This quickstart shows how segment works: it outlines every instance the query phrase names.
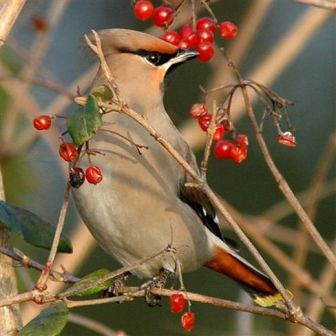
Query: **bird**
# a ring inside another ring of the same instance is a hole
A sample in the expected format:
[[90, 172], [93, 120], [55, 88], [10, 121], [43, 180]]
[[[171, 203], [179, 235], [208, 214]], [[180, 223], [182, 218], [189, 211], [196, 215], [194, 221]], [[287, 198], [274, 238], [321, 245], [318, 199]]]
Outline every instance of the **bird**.
[[[102, 130], [98, 131], [90, 140], [90, 151], [104, 153], [90, 158], [104, 171], [103, 179], [98, 185], [86, 184], [72, 191], [76, 206], [84, 222], [102, 248], [124, 266], [132, 265], [141, 259], [152, 255], [168, 246], [174, 247], [174, 253], [164, 253], [142, 264], [130, 272], [142, 279], [155, 279], [159, 274], [168, 273], [177, 274], [177, 262], [182, 273], [195, 271], [204, 266], [229, 277], [242, 286], [257, 304], [269, 307], [282, 298], [269, 277], [264, 274], [239, 255], [228, 239], [223, 238], [219, 225], [216, 210], [207, 197], [187, 183], [192, 181], [186, 172], [158, 142], [138, 123], [123, 113], [112, 112], [104, 114]], [[114, 28], [102, 30], [98, 32], [106, 62], [114, 78], [120, 97], [124, 104], [138, 113], [184, 158], [195, 171], [199, 173], [198, 165], [191, 149], [166, 112], [163, 101], [165, 83], [175, 68], [197, 57], [198, 52], [190, 50], [183, 50], [159, 38], [142, 32], [125, 29]], [[101, 66], [93, 82], [94, 87], [106, 84], [107, 79]], [[144, 148], [140, 150], [135, 144], [141, 144]]]

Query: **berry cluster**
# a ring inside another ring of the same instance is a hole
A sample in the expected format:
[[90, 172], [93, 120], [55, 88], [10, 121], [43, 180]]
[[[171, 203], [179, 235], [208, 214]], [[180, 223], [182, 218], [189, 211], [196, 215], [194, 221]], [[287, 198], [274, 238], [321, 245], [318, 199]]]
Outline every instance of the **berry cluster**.
[[[85, 173], [84, 173], [83, 169], [74, 165], [70, 168], [69, 175], [69, 182], [72, 187], [78, 188], [86, 181], [91, 184], [97, 184], [101, 182], [103, 178], [103, 176], [100, 168], [96, 166], [92, 165], [86, 168]], [[62, 138], [62, 141], [59, 147], [59, 155], [64, 161], [75, 164], [79, 158], [79, 154], [78, 150], [73, 143], [69, 142], [65, 142]], [[42, 115], [33, 119], [33, 124], [35, 128], [40, 131], [50, 129], [52, 121], [52, 117], [48, 115]]]
[[[239, 164], [246, 159], [247, 155], [248, 141], [248, 137], [244, 134], [236, 134], [232, 128], [227, 120], [223, 121], [215, 125], [215, 129], [213, 135], [213, 141], [216, 142], [214, 149], [215, 156], [219, 159], [230, 159]], [[208, 132], [210, 124], [212, 119], [212, 115], [207, 111], [205, 104], [197, 103], [192, 106], [190, 110], [190, 114], [192, 118], [197, 119], [200, 127], [203, 131]], [[227, 139], [223, 139], [228, 132], [232, 134], [233, 142]]]
[[[172, 294], [169, 299], [171, 312], [174, 313], [181, 313], [185, 310], [186, 301], [185, 297], [183, 293], [175, 293], [177, 294]], [[193, 328], [195, 323], [195, 319], [196, 319], [195, 315], [192, 311], [188, 311], [183, 313], [181, 317], [181, 324], [183, 328], [187, 331], [191, 331]]]
[[[237, 35], [238, 29], [236, 25], [229, 21], [225, 21], [219, 24], [218, 24], [216, 20], [210, 17], [203, 17], [198, 19], [195, 25], [187, 24], [182, 27], [179, 32], [173, 31], [167, 31], [163, 34], [162, 39], [177, 46], [181, 49], [186, 49], [193, 48], [200, 53], [199, 60], [203, 62], [207, 62], [214, 56], [214, 48], [213, 46], [215, 33], [217, 29], [220, 36], [226, 39], [232, 39]], [[137, 0], [134, 5], [134, 13], [137, 18], [141, 20], [146, 20], [152, 17], [153, 25], [167, 29], [174, 19], [174, 9], [165, 4], [155, 8], [150, 0]]]

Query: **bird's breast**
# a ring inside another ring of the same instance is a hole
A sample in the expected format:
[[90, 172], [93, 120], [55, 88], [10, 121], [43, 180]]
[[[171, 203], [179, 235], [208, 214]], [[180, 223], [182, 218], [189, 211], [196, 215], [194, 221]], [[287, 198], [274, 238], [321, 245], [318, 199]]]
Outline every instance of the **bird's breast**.
[[[102, 247], [124, 265], [129, 265], [140, 259], [151, 255], [172, 244], [177, 247], [177, 256], [184, 266], [184, 270], [193, 270], [199, 267], [209, 256], [210, 249], [203, 227], [194, 211], [178, 198], [179, 184], [184, 173], [174, 160], [148, 132], [127, 116], [116, 114], [104, 127], [105, 131], [99, 131], [91, 142], [90, 149], [98, 152], [92, 159], [93, 163], [101, 168], [103, 173], [103, 182], [94, 186], [86, 183], [74, 192], [75, 201], [84, 221]], [[138, 275], [149, 277], [156, 274], [162, 266], [173, 270], [175, 266], [174, 258], [166, 256], [152, 260], [137, 271]]]

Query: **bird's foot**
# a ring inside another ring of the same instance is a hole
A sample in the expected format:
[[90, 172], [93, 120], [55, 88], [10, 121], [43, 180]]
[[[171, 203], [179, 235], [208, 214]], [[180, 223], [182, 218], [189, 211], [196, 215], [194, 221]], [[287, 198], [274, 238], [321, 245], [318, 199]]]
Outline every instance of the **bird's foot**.
[[105, 291], [105, 295], [111, 297], [118, 296], [122, 292], [123, 287], [124, 289], [125, 283], [130, 273], [128, 272], [127, 272], [120, 275], [115, 278], [112, 285]]
[[158, 275], [154, 277], [150, 280], [143, 284], [139, 287], [145, 291], [145, 295], [146, 303], [151, 307], [157, 306], [161, 306], [161, 297], [160, 295], [156, 295], [152, 293], [152, 289], [157, 288], [161, 289], [164, 288], [169, 277], [173, 274], [172, 272], [165, 269], [162, 269]]

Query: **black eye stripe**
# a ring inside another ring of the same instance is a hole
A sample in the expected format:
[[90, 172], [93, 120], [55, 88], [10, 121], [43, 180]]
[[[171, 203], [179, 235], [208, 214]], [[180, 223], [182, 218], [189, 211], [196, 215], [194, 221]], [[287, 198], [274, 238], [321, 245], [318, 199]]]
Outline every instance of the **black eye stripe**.
[[162, 65], [166, 63], [171, 59], [175, 57], [176, 57], [177, 53], [171, 54], [167, 54], [154, 51], [138, 50], [135, 52], [134, 53], [139, 55], [143, 57], [152, 64], [156, 66], [158, 66]]

